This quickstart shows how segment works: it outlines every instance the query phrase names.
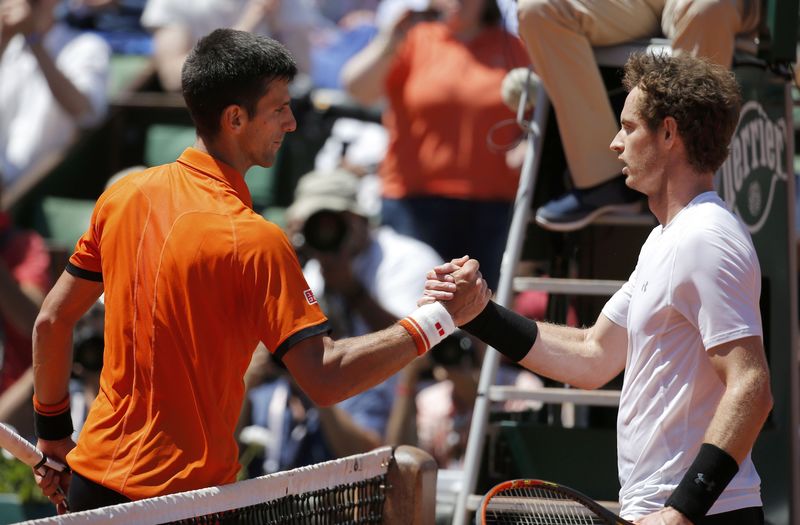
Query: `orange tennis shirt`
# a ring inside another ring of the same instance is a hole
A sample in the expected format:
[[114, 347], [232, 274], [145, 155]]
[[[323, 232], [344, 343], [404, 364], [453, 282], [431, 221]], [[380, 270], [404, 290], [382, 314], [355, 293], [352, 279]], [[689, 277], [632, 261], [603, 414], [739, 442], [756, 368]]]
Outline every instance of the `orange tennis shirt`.
[[77, 447], [66, 457], [70, 466], [84, 477], [133, 499], [137, 499], [233, 482], [239, 469], [234, 431], [244, 396], [243, 375], [259, 340], [273, 353], [280, 356], [300, 340], [328, 332], [329, 325], [304, 278], [294, 251], [281, 229], [254, 212], [249, 191], [240, 173], [199, 150], [188, 148], [176, 162], [129, 175], [107, 190], [98, 200], [89, 229], [79, 241], [66, 270], [77, 277], [103, 281], [105, 292], [105, 355], [98, 396], [81, 431]]
[[[501, 83], [509, 69], [530, 64], [521, 40], [497, 27], [486, 28], [467, 43], [455, 38], [442, 22], [418, 23], [409, 32], [397, 52], [385, 81], [385, 89], [389, 104], [382, 117], [389, 137], [387, 153], [379, 168], [384, 198], [396, 199], [423, 196], [436, 196], [457, 199], [512, 202], [518, 189], [519, 171], [506, 165], [506, 148], [519, 140], [520, 132], [514, 121], [515, 113], [504, 105], [501, 94]], [[489, 147], [490, 140], [498, 147]]]

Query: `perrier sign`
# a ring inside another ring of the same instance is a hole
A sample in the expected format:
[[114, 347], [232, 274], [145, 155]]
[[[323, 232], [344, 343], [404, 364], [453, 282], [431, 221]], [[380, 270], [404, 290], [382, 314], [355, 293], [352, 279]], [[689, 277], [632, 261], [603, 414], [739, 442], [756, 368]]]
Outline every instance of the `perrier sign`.
[[731, 143], [729, 157], [720, 169], [720, 188], [722, 196], [729, 208], [739, 215], [750, 231], [751, 235], [755, 235], [761, 231], [770, 215], [776, 199], [786, 199], [785, 184], [787, 177], [787, 126], [782, 106], [778, 115], [770, 116], [759, 100], [749, 100], [743, 106], [740, 116], [740, 121]]

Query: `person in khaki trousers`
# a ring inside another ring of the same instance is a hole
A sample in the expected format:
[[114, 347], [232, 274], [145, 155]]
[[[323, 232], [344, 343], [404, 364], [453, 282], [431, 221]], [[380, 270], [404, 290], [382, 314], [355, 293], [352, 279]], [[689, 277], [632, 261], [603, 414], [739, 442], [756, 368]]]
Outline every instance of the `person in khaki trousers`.
[[704, 57], [722, 65], [731, 66], [736, 36], [756, 31], [759, 18], [759, 0], [518, 0], [519, 33], [525, 43], [535, 71], [540, 77], [556, 112], [563, 145], [574, 189], [570, 193], [552, 200], [537, 210], [536, 222], [544, 228], [559, 231], [570, 231], [582, 228], [602, 213], [639, 207], [640, 196], [625, 186], [620, 163], [608, 146], [608, 137], [615, 136], [618, 126], [591, 47], [615, 45], [631, 40], [663, 35], [671, 39], [673, 50]]

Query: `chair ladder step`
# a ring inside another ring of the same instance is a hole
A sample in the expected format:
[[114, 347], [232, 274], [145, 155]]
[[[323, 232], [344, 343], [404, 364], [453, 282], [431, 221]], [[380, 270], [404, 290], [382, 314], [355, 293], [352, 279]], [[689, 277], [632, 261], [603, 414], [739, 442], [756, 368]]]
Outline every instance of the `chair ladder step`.
[[621, 392], [617, 390], [588, 390], [569, 388], [550, 388], [526, 389], [510, 386], [500, 386], [496, 385], [490, 387], [488, 396], [491, 401], [521, 400], [538, 401], [545, 403], [572, 403], [576, 405], [618, 407]]
[[624, 284], [624, 281], [612, 280], [584, 279], [557, 278], [543, 277], [515, 277], [513, 281], [513, 289], [518, 292], [534, 290], [557, 294], [582, 295], [611, 296]]

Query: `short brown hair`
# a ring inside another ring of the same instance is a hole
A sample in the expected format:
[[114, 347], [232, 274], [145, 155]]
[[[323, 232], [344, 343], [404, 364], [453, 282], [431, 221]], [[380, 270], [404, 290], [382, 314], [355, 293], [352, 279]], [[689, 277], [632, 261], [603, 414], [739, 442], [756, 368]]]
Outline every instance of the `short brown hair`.
[[676, 120], [679, 133], [685, 145], [689, 163], [701, 173], [715, 172], [727, 158], [729, 144], [738, 123], [742, 101], [740, 91], [734, 76], [728, 69], [704, 59], [684, 54], [674, 55], [637, 53], [632, 55], [625, 64], [623, 83], [628, 92], [637, 86], [645, 96], [639, 98], [638, 113], [652, 130], [657, 129], [666, 117], [671, 116]]

